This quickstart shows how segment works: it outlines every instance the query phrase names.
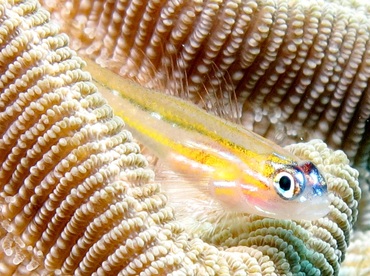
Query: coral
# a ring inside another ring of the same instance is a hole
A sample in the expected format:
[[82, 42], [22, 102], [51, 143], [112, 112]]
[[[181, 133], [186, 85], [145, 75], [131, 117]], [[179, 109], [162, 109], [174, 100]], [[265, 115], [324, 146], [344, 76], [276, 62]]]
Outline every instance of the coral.
[[368, 231], [356, 231], [351, 239], [351, 245], [347, 252], [347, 256], [344, 262], [341, 270], [339, 275], [368, 275], [370, 271], [369, 260], [370, 246], [369, 242], [370, 232]]
[[11, 1], [0, 0], [0, 166], [0, 208], [1, 226], [0, 275], [50, 274], [103, 275], [145, 275], [150, 274], [191, 275], [304, 274], [337, 275], [346, 252], [352, 227], [356, 219], [360, 192], [357, 180], [358, 172], [350, 167], [348, 159], [342, 151], [334, 151], [318, 140], [289, 146], [291, 151], [316, 163], [326, 178], [331, 195], [331, 210], [328, 216], [313, 222], [276, 220], [236, 213], [226, 219], [236, 222], [226, 225], [217, 223], [217, 212], [206, 214], [206, 222], [213, 230], [202, 234], [186, 232], [176, 220], [172, 209], [166, 206], [166, 198], [155, 181], [145, 158], [120, 119], [114, 115], [91, 81], [90, 75], [82, 70], [84, 63], [68, 46], [68, 36], [59, 33], [57, 27], [49, 22], [49, 16], [35, 0]]

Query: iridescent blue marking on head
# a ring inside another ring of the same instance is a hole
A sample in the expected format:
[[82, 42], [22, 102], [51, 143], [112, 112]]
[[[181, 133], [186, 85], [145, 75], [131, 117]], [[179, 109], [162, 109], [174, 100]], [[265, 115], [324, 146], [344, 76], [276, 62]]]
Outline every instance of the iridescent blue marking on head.
[[311, 162], [307, 161], [303, 161], [303, 162], [299, 164], [299, 166], [305, 175], [306, 177], [307, 185], [311, 186], [314, 192], [313, 195], [316, 196], [320, 196], [327, 193], [327, 186], [326, 182], [324, 178], [315, 165]]

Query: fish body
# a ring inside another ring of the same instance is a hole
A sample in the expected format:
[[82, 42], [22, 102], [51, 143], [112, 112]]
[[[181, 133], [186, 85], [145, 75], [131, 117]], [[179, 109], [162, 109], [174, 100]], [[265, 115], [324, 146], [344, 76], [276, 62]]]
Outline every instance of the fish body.
[[240, 126], [208, 113], [195, 105], [181, 99], [145, 88], [131, 81], [117, 77], [111, 72], [99, 67], [90, 61], [87, 68], [92, 74], [95, 81], [100, 85], [108, 87], [108, 91], [118, 91], [113, 95], [105, 95], [117, 114], [123, 119], [136, 138], [146, 146], [150, 148], [157, 157], [175, 171], [186, 175], [190, 175], [192, 179], [202, 179], [202, 181], [192, 185], [207, 185], [209, 193], [229, 209], [244, 212], [280, 219], [301, 219], [312, 220], [325, 216], [329, 210], [329, 202], [326, 182], [323, 176], [312, 162], [302, 160], [276, 144]]

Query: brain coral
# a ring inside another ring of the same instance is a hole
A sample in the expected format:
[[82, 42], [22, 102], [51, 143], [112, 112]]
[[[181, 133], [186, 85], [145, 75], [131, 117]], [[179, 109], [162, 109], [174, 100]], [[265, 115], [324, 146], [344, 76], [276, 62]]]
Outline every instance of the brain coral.
[[[205, 221], [213, 227], [213, 235], [204, 234], [198, 237], [184, 230], [174, 217], [173, 210], [166, 206], [166, 197], [160, 190], [160, 185], [153, 180], [153, 174], [130, 133], [124, 129], [123, 123], [112, 111], [91, 82], [91, 76], [82, 70], [84, 63], [68, 46], [68, 36], [59, 33], [58, 27], [49, 22], [49, 14], [35, 0], [13, 1], [0, 0], [0, 71], [0, 179], [1, 253], [0, 270], [2, 275], [46, 274], [107, 275], [148, 275], [152, 274], [193, 275], [301, 274], [328, 275], [338, 274], [348, 246], [352, 226], [356, 220], [360, 190], [357, 180], [358, 172], [350, 167], [350, 162], [342, 151], [333, 151], [319, 140], [288, 146], [294, 153], [315, 162], [324, 174], [331, 192], [331, 210], [328, 216], [313, 222], [276, 220], [242, 214], [230, 215], [230, 226], [219, 225], [211, 209]], [[90, 5], [83, 5], [80, 10], [84, 10]]]

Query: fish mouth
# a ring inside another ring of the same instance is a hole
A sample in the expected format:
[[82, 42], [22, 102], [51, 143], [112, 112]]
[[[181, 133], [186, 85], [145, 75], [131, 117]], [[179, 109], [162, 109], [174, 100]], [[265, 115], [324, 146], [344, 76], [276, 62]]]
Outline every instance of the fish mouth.
[[284, 208], [285, 210], [284, 214], [288, 215], [286, 216], [282, 215], [281, 217], [277, 217], [275, 218], [285, 219], [298, 220], [302, 220], [313, 221], [324, 217], [329, 214], [330, 210], [330, 204], [328, 199], [324, 198], [322, 198], [324, 199], [320, 202], [307, 206], [307, 205], [299, 207], [300, 208], [289, 206], [291, 207]]
[[320, 197], [312, 198], [308, 200], [304, 200], [303, 202], [297, 201], [285, 201], [283, 202], [279, 200], [275, 201], [273, 200], [266, 202], [262, 203], [252, 198], [251, 198], [244, 203], [248, 205], [248, 209], [253, 209], [253, 213], [266, 217], [275, 219], [294, 220], [304, 220], [311, 221], [319, 219], [325, 217], [330, 211], [330, 202], [329, 197], [325, 196]]

